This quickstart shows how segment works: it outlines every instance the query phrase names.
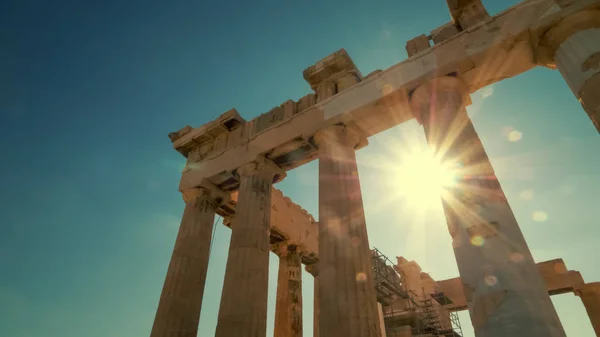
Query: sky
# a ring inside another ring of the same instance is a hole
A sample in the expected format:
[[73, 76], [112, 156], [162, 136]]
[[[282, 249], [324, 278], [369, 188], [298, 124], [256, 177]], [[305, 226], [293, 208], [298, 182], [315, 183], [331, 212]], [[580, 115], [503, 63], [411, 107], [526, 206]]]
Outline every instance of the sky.
[[[302, 78], [302, 70], [341, 47], [347, 50], [363, 74], [386, 68], [406, 58], [405, 42], [450, 21], [444, 1], [428, 0], [215, 1], [76, 1], [4, 0], [0, 5], [0, 205], [0, 337], [141, 337], [149, 335], [184, 204], [177, 189], [184, 158], [172, 149], [167, 134], [189, 124], [196, 128], [234, 107], [248, 120], [289, 99], [298, 99], [311, 91]], [[596, 212], [600, 199], [600, 137], [558, 71], [539, 68], [475, 92], [469, 111], [536, 261], [563, 258], [569, 269], [580, 271], [587, 282], [600, 281], [600, 262], [594, 257], [600, 233]], [[399, 150], [426, 145], [421, 127], [413, 120], [369, 139], [370, 145], [357, 153], [370, 242], [392, 258], [399, 255], [418, 262], [435, 279], [455, 278], [458, 274], [439, 199], [431, 195], [421, 207], [414, 207], [401, 174], [384, 176], [372, 157], [393, 162]], [[215, 233], [198, 336], [214, 336], [230, 231], [220, 225]], [[292, 170], [278, 188], [317, 217], [317, 162]], [[552, 297], [568, 336], [594, 337], [581, 301], [571, 293]], [[312, 336], [312, 277], [304, 272], [304, 336]], [[272, 335], [278, 257], [271, 254], [270, 267], [268, 337]], [[490, 13], [495, 15], [518, 1], [483, 0]], [[460, 314], [465, 337], [474, 336], [467, 313]]]

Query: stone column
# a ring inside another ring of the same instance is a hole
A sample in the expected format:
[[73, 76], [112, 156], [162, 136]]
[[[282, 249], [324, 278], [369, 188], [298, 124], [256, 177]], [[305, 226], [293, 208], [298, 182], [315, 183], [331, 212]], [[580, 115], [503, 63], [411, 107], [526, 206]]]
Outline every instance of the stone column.
[[275, 318], [274, 337], [302, 337], [303, 326], [302, 317], [302, 270], [301, 255], [298, 251], [296, 245], [290, 245], [284, 244], [278, 246], [274, 251], [279, 257], [279, 265], [276, 304]]
[[361, 138], [358, 133], [345, 126], [338, 125], [329, 127], [318, 132], [314, 135], [314, 140], [319, 149], [319, 278], [320, 329], [319, 335], [325, 337], [379, 337], [380, 333], [371, 263], [371, 258], [356, 161], [355, 150]]
[[596, 128], [600, 133], [600, 10], [588, 10], [575, 13], [565, 18], [545, 33], [537, 50], [538, 62], [546, 66], [558, 69], [592, 121]]
[[319, 282], [318, 263], [306, 266], [306, 271], [311, 274], [314, 278], [314, 293], [313, 314], [313, 337], [319, 337], [319, 319], [320, 315], [319, 294]]
[[469, 94], [461, 81], [454, 77], [441, 77], [422, 85], [411, 95], [411, 106], [418, 120], [423, 124], [428, 142], [444, 165], [454, 167], [458, 180], [457, 185], [445, 190], [442, 199], [459, 271], [469, 305], [469, 310], [476, 337], [524, 336], [533, 337], [564, 337], [565, 333], [551, 301], [545, 285], [517, 222], [497, 179], [481, 142], [465, 109]]
[[198, 327], [209, 258], [209, 253], [216, 209], [219, 197], [206, 188], [197, 188], [183, 193], [186, 205], [163, 287], [153, 327], [151, 331], [151, 337], [189, 337], [196, 336]]
[[238, 201], [235, 215], [231, 224], [232, 232], [215, 337], [266, 337], [267, 301], [270, 242], [271, 193], [273, 180], [278, 168], [273, 164], [264, 160], [258, 160], [241, 166], [237, 172], [240, 177], [240, 183]]
[[600, 282], [596, 282], [583, 285], [575, 290], [575, 294], [580, 297], [583, 303], [591, 322], [597, 337], [600, 336]]

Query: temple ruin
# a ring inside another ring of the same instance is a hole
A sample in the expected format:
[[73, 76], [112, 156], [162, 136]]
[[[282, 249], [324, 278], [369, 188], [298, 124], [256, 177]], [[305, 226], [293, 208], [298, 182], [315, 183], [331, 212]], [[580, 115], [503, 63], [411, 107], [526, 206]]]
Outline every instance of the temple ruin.
[[[218, 213], [232, 232], [215, 337], [266, 337], [269, 252], [279, 255], [275, 337], [302, 337], [302, 302], [314, 301], [314, 337], [361, 337], [462, 336], [455, 312], [468, 309], [476, 337], [524, 336], [565, 337], [565, 333], [549, 296], [571, 292], [581, 298], [596, 333], [600, 337], [600, 283], [586, 283], [578, 271], [569, 271], [561, 259], [536, 264], [501, 187], [486, 153], [466, 111], [470, 94], [486, 86], [540, 66], [558, 69], [599, 132], [600, 128], [600, 0], [528, 0], [494, 16], [489, 15], [480, 0], [447, 0], [451, 21], [406, 43], [409, 58], [387, 69], [362, 75], [344, 49], [337, 51], [307, 68], [303, 74], [313, 91], [297, 101], [289, 100], [247, 122], [234, 108], [201, 127], [186, 127], [169, 135], [175, 149], [188, 159], [179, 186], [186, 204], [151, 333], [151, 337], [195, 336], [197, 332], [215, 217]], [[458, 163], [461, 188], [448, 188], [449, 196], [460, 203], [458, 208], [442, 200], [459, 272], [458, 278], [434, 281], [417, 263], [399, 256], [394, 262], [369, 244], [356, 162], [355, 150], [368, 146], [369, 137], [414, 118], [422, 125], [429, 145], [435, 151], [444, 150], [444, 160]], [[319, 164], [319, 217], [315, 218], [272, 186], [286, 177], [286, 172], [318, 158]], [[313, 277], [315, 298], [302, 299], [302, 264]], [[475, 239], [486, 239], [486, 245], [471, 245]]]

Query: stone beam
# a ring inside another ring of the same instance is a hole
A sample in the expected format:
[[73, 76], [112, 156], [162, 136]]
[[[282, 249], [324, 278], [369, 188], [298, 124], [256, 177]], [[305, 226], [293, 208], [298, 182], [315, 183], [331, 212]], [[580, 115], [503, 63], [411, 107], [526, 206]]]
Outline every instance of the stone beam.
[[467, 29], [488, 18], [490, 16], [480, 0], [446, 0], [454, 23], [461, 29]]
[[[584, 284], [584, 280], [578, 271], [572, 271], [567, 269], [565, 263], [561, 258], [553, 260], [537, 263], [537, 266], [546, 284], [549, 295], [556, 295], [565, 293], [574, 292], [578, 286]], [[468, 298], [464, 291], [462, 283], [460, 278], [453, 278], [436, 282], [441, 290], [453, 303], [446, 306], [447, 309], [455, 311], [467, 310]]]
[[[271, 243], [272, 245], [285, 241], [287, 244], [296, 246], [298, 250], [303, 252], [302, 261], [305, 264], [312, 264], [317, 262], [318, 248], [318, 224], [310, 214], [300, 206], [296, 204], [288, 197], [284, 196], [280, 190], [273, 188], [271, 196]], [[237, 203], [238, 191], [231, 194], [230, 200], [227, 204], [219, 206], [216, 213], [225, 218], [224, 224], [229, 227], [231, 224], [231, 218], [235, 213]]]
[[[271, 244], [276, 244], [285, 241], [296, 246], [305, 253], [302, 258], [302, 262], [307, 265], [313, 264], [318, 261], [318, 224], [311, 214], [283, 194], [280, 190], [273, 188], [271, 206]], [[579, 285], [585, 284], [580, 272], [568, 270], [562, 258], [538, 263], [537, 266], [545, 282], [550, 296], [572, 292]], [[467, 310], [467, 300], [460, 277], [434, 282], [429, 275], [422, 273], [414, 261], [409, 262], [402, 260], [406, 263], [397, 262], [403, 265], [414, 265], [419, 271], [415, 272], [402, 271], [402, 274], [415, 275], [420, 283], [415, 286], [415, 291], [422, 287], [421, 283], [435, 282], [436, 286], [428, 286], [424, 288], [443, 292], [453, 303], [446, 307], [451, 310]], [[231, 223], [227, 220], [235, 213], [238, 192], [233, 192], [230, 201], [226, 204], [219, 206], [217, 213], [225, 218], [224, 224], [229, 227]]]
[[287, 171], [316, 159], [316, 152], [312, 138], [315, 132], [327, 126], [342, 123], [356, 127], [368, 137], [414, 118], [407, 100], [413, 90], [430, 79], [443, 75], [453, 74], [466, 84], [470, 93], [493, 83], [525, 72], [537, 65], [535, 50], [545, 32], [565, 17], [579, 11], [600, 7], [600, 0], [571, 0], [569, 6], [559, 7], [554, 0], [529, 0], [521, 3], [493, 17], [485, 18], [469, 28], [456, 33], [443, 34], [434, 45], [391, 67], [363, 78], [345, 52], [338, 51], [305, 71], [304, 75], [316, 92], [305, 96], [296, 102], [289, 100], [247, 123], [233, 109], [214, 121], [195, 129], [188, 127], [171, 134], [172, 145], [189, 159], [181, 178], [180, 190], [196, 187], [205, 177], [225, 191], [236, 191], [240, 184], [235, 169], [262, 154]]

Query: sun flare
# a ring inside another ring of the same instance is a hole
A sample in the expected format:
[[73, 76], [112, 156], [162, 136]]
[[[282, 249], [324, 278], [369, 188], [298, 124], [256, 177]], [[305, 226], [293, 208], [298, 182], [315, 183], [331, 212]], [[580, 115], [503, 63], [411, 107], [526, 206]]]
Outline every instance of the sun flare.
[[447, 163], [443, 163], [429, 148], [416, 147], [404, 154], [401, 162], [397, 164], [395, 169], [397, 178], [394, 184], [399, 194], [404, 195], [412, 207], [419, 207], [426, 208], [435, 203], [439, 203], [446, 189], [456, 186], [457, 182], [457, 177], [455, 168], [451, 165]]

